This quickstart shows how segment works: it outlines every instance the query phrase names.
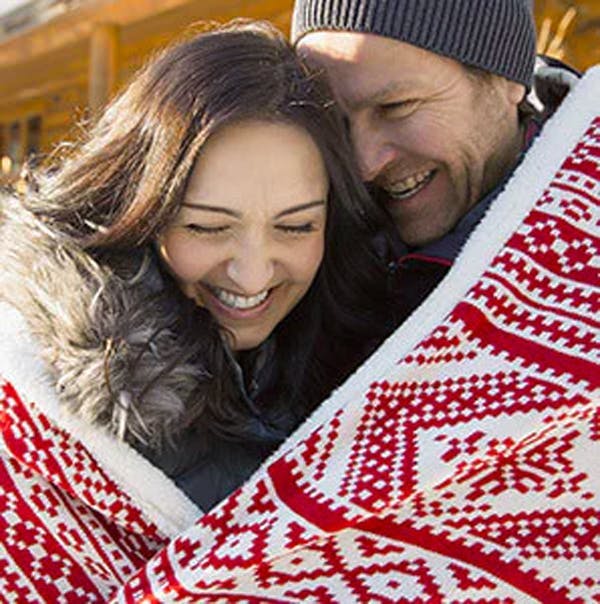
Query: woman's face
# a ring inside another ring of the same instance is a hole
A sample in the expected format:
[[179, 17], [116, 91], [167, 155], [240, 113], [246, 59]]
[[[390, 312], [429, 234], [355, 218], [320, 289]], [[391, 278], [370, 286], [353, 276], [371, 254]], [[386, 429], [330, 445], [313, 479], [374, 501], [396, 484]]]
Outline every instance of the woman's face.
[[232, 349], [236, 351], [252, 349], [262, 343], [307, 292], [322, 261], [327, 208], [328, 178], [322, 157], [315, 143], [307, 132], [295, 125], [254, 120], [226, 126], [207, 141], [192, 172], [182, 206], [174, 220], [158, 239], [160, 254], [185, 295], [208, 309], [218, 322], [233, 335]]

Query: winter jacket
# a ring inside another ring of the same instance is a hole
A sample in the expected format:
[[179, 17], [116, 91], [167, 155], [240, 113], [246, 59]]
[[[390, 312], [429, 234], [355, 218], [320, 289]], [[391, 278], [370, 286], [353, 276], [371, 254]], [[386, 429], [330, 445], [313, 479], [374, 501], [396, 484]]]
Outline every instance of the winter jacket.
[[[157, 453], [138, 447], [148, 459], [168, 476], [204, 511], [208, 511], [243, 483], [291, 432], [299, 420], [291, 410], [280, 410], [276, 413], [270, 410], [266, 402], [276, 387], [277, 363], [274, 338], [270, 338], [256, 350], [245, 353], [242, 366], [236, 359], [230, 358], [242, 400], [246, 406], [248, 418], [247, 437], [243, 440], [215, 436], [200, 432], [193, 426], [177, 437], [177, 448], [170, 447]], [[209, 439], [208, 451], [198, 457], [197, 439]]]

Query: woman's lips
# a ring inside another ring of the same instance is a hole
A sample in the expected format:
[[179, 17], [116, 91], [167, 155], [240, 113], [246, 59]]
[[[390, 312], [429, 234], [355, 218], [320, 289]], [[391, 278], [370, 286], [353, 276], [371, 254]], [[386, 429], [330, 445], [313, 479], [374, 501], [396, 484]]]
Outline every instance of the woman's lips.
[[273, 298], [275, 287], [270, 288], [254, 296], [244, 296], [222, 288], [218, 288], [207, 284], [201, 284], [202, 290], [200, 297], [207, 306], [211, 307], [219, 314], [225, 315], [233, 319], [253, 319], [263, 314], [271, 304]]
[[247, 296], [243, 294], [236, 293], [226, 289], [214, 286], [207, 285], [208, 289], [217, 297], [220, 302], [229, 308], [243, 310], [251, 309], [260, 305], [268, 296], [270, 290], [266, 289], [259, 293], [251, 296]]

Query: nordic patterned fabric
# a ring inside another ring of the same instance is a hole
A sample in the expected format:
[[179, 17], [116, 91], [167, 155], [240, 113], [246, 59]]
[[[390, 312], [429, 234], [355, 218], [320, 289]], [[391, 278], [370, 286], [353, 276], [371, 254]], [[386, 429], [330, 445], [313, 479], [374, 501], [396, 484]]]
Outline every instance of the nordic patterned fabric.
[[2, 435], [7, 456], [0, 466], [0, 511], [0, 537], [2, 548], [0, 555], [0, 599], [7, 598], [9, 602], [101, 602], [162, 546], [166, 540], [155, 527], [144, 519], [137, 508], [106, 474], [84, 447], [50, 422], [32, 406], [28, 408], [11, 385], [5, 382], [2, 389]]
[[[115, 460], [79, 425], [36, 396], [52, 396], [8, 361], [1, 392], [0, 602], [97, 602], [112, 598], [119, 602], [432, 602], [573, 603], [600, 602], [600, 113], [600, 69], [590, 71], [559, 109], [463, 251], [447, 278], [416, 313], [321, 407], [243, 487], [208, 514], [194, 520], [194, 509], [149, 466], [124, 447]], [[164, 505], [141, 483], [147, 478], [164, 490]]]

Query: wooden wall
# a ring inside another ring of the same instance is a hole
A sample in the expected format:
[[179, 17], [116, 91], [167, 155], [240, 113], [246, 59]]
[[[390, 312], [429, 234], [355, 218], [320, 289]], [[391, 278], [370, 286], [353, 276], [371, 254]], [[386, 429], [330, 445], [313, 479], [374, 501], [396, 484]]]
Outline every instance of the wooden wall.
[[[98, 89], [106, 88], [106, 98], [124, 85], [153, 52], [199, 26], [202, 21], [224, 22], [237, 17], [259, 18], [271, 21], [287, 33], [291, 16], [292, 0], [90, 0], [87, 10], [74, 11], [55, 20], [7, 41], [0, 40], [0, 183], [13, 180], [18, 177], [20, 166], [30, 150], [42, 154], [51, 151], [59, 142], [76, 136], [78, 124], [90, 115]], [[115, 33], [111, 42], [111, 34], [97, 36], [98, 30], [107, 28]], [[114, 51], [115, 55], [113, 67], [104, 55]], [[108, 79], [105, 71], [114, 71]], [[41, 122], [41, 129], [36, 127]]]
[[[50, 22], [7, 40], [0, 40], [0, 182], [18, 176], [20, 164], [30, 151], [47, 153], [60, 141], [73, 137], [78, 123], [90, 114], [90, 104], [100, 104], [128, 80], [153, 51], [175, 39], [202, 20], [215, 20], [223, 22], [238, 16], [272, 20], [283, 32], [288, 32], [293, 0], [88, 0], [81, 9], [74, 10]], [[548, 50], [582, 70], [600, 62], [600, 0], [535, 0], [537, 27], [542, 36], [540, 50]]]

